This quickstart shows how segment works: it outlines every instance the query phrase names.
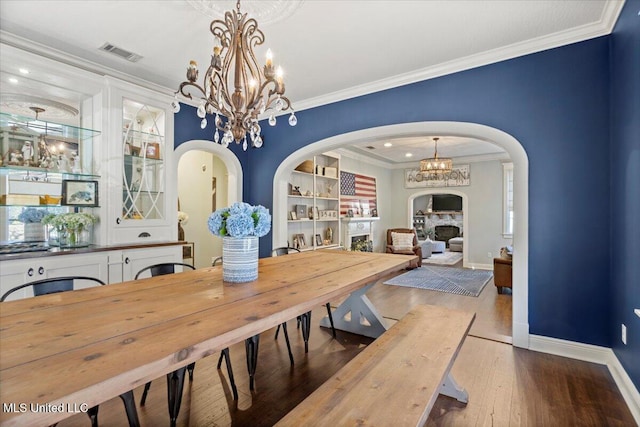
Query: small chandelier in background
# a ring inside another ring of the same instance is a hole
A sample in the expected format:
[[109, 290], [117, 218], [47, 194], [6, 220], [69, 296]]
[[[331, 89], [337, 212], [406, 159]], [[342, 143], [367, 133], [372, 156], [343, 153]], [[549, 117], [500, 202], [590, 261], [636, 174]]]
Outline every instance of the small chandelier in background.
[[452, 159], [448, 158], [442, 158], [438, 157], [437, 149], [438, 137], [434, 137], [433, 139], [435, 143], [435, 152], [433, 158], [428, 158], [420, 160], [420, 172], [425, 175], [432, 174], [441, 174], [449, 172], [452, 170]]
[[225, 12], [224, 21], [215, 19], [210, 23], [210, 30], [215, 38], [211, 62], [204, 76], [204, 88], [197, 83], [198, 69], [195, 61], [191, 61], [187, 71], [187, 81], [182, 82], [172, 103], [173, 111], [178, 112], [180, 108], [177, 96], [178, 92], [188, 99], [193, 99], [190, 93], [184, 90], [191, 86], [199, 90], [203, 96], [197, 109], [197, 114], [201, 119], [201, 129], [207, 126], [206, 113], [215, 114], [215, 126], [214, 141], [226, 147], [233, 141], [247, 149], [247, 134], [255, 148], [262, 147], [261, 127], [258, 121], [261, 114], [270, 112], [268, 123], [274, 127], [276, 123], [275, 113], [290, 110], [289, 125], [294, 126], [298, 123], [288, 98], [284, 96], [285, 89], [282, 67], [274, 68], [271, 50], [267, 51], [265, 64], [261, 71], [253, 52], [254, 48], [264, 42], [264, 35], [255, 19], [247, 19], [247, 14], [240, 13], [240, 0], [236, 4], [236, 10]]

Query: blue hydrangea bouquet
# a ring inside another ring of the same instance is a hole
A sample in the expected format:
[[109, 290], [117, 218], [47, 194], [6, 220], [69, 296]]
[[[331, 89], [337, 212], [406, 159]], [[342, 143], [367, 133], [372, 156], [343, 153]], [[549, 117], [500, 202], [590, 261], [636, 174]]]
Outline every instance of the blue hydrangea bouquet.
[[260, 205], [255, 206], [242, 202], [236, 202], [231, 206], [216, 210], [209, 216], [208, 223], [208, 228], [213, 235], [223, 237], [244, 237], [253, 236], [260, 237], [264, 236], [270, 231], [271, 223], [271, 216], [268, 209]]

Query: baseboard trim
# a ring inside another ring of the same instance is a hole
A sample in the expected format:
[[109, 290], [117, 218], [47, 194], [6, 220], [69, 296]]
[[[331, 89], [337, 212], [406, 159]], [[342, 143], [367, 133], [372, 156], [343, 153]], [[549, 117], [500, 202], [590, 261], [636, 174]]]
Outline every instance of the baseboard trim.
[[468, 263], [466, 267], [469, 268], [483, 270], [493, 270], [493, 265], [491, 264], [472, 263]]
[[529, 342], [529, 349], [535, 351], [571, 358], [584, 361], [606, 365], [632, 414], [637, 424], [640, 426], [640, 393], [633, 383], [615, 354], [611, 348], [604, 347], [574, 342], [542, 336], [530, 335]]

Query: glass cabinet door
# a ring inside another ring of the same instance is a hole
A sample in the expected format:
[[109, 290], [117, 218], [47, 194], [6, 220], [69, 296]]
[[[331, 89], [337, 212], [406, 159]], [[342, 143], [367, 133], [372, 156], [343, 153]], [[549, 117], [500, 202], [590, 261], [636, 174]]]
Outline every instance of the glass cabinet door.
[[123, 152], [122, 213], [122, 218], [126, 220], [165, 219], [165, 163], [163, 159], [165, 151], [165, 110], [124, 98], [123, 103], [123, 141], [122, 148]]

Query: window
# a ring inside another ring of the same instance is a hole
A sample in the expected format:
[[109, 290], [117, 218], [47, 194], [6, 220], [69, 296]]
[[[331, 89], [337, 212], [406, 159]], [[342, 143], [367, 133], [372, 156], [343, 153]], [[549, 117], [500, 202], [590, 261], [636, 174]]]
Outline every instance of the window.
[[513, 234], [513, 219], [514, 215], [513, 210], [513, 163], [503, 163], [503, 237], [507, 238], [511, 238]]

